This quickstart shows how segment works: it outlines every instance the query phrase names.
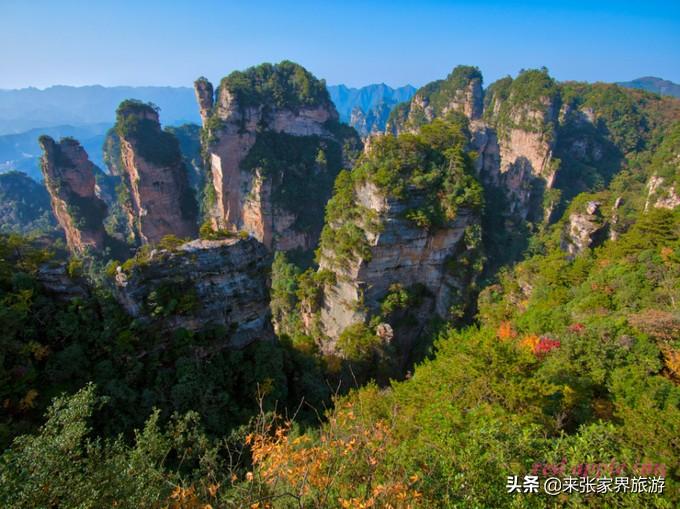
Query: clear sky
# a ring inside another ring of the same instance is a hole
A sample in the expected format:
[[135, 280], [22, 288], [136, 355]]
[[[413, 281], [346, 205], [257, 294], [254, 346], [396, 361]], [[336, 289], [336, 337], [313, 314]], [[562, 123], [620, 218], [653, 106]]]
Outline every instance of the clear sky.
[[353, 86], [382, 82], [395, 86], [411, 83], [418, 86], [446, 75], [457, 64], [479, 65], [487, 84], [507, 74], [515, 74], [520, 69], [546, 65], [559, 80], [618, 81], [649, 75], [680, 82], [680, 1], [534, 1], [516, 2], [484, 1], [468, 2], [425, 0], [415, 1], [304, 1], [296, 2], [145, 0], [52, 0], [0, 0], [0, 88], [57, 85], [189, 85], [201, 74], [215, 81], [234, 70], [261, 63], [289, 59], [300, 63], [330, 84], [344, 83]]

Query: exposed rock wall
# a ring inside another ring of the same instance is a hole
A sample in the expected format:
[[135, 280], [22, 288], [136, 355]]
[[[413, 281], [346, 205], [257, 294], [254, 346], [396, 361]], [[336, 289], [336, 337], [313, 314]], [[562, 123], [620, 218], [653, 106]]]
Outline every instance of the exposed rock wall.
[[188, 330], [201, 330], [218, 326], [225, 327], [229, 332], [229, 346], [240, 347], [253, 341], [272, 339], [269, 311], [269, 301], [267, 275], [271, 257], [262, 244], [252, 238], [209, 241], [205, 240], [193, 240], [172, 251], [160, 250], [152, 252], [149, 260], [136, 264], [127, 272], [119, 267], [116, 276], [116, 297], [130, 314], [142, 320], [155, 323], [164, 328], [171, 329], [182, 327]]
[[402, 105], [395, 110], [388, 121], [386, 130], [396, 135], [406, 132], [416, 133], [420, 127], [436, 118], [444, 118], [454, 112], [461, 113], [471, 121], [475, 121], [481, 119], [483, 112], [483, 92], [481, 75], [477, 69], [458, 65], [446, 79], [434, 82], [418, 90], [408, 105]]
[[562, 237], [562, 242], [561, 247], [572, 258], [580, 254], [590, 248], [600, 245], [608, 236], [608, 225], [602, 215], [600, 209], [601, 204], [596, 201], [588, 202], [583, 212], [576, 212], [569, 215], [566, 227]]
[[405, 212], [418, 201], [417, 193], [413, 193], [407, 202], [386, 199], [373, 184], [367, 183], [356, 191], [357, 202], [376, 214], [382, 226], [377, 234], [365, 229], [370, 248], [370, 258], [360, 257], [347, 266], [339, 266], [333, 252], [323, 251], [320, 261], [320, 269], [334, 272], [335, 283], [324, 287], [323, 305], [320, 311], [321, 330], [330, 339], [322, 347], [329, 352], [335, 351], [337, 337], [350, 325], [365, 321], [380, 310], [380, 304], [395, 283], [404, 287], [423, 286], [426, 291], [423, 303], [419, 309], [413, 309], [417, 323], [407, 326], [388, 322], [391, 334], [404, 350], [412, 348], [425, 324], [435, 316], [450, 317], [451, 307], [464, 303], [473, 280], [473, 273], [461, 269], [457, 262], [465, 251], [473, 247], [466, 245], [469, 228], [479, 224], [479, 217], [461, 209], [454, 221], [433, 231], [418, 227], [412, 222], [404, 218]]
[[556, 137], [557, 114], [555, 97], [540, 97], [540, 108], [522, 104], [504, 112], [506, 116], [502, 124], [495, 120], [503, 109], [503, 102], [493, 101], [496, 113], [490, 115], [492, 121], [490, 125], [482, 121], [471, 122], [471, 126], [473, 148], [478, 152], [477, 167], [481, 177], [488, 183], [501, 187], [507, 195], [511, 214], [523, 219], [534, 212], [536, 217], [542, 216], [538, 210], [532, 211], [532, 200], [536, 199], [544, 190], [554, 187], [557, 166], [553, 161], [553, 153]]
[[[330, 125], [337, 125], [338, 115], [324, 90], [327, 98], [314, 104], [281, 107], [264, 101], [244, 103], [226, 86], [220, 86], [213, 101], [212, 86], [204, 79], [199, 79], [194, 85], [203, 120], [205, 149], [215, 201], [209, 213], [214, 228], [249, 232], [269, 248], [285, 250], [299, 248], [306, 250], [315, 247], [321, 227], [322, 220], [313, 228], [302, 228], [298, 225], [301, 214], [275, 200], [274, 191], [285, 191], [290, 184], [289, 173], [295, 166], [299, 172], [303, 161], [289, 160], [289, 168], [280, 169], [275, 175], [268, 174], [255, 162], [250, 168], [244, 168], [244, 161], [260, 139], [258, 150], [267, 151], [272, 147], [262, 138], [273, 133], [305, 138], [321, 147], [333, 144], [342, 148], [344, 140], [331, 131]], [[328, 181], [318, 192], [325, 196], [320, 205], [310, 200], [310, 207], [319, 209], [304, 212], [323, 218], [323, 204], [330, 196], [333, 180], [342, 163], [336, 168], [323, 164], [307, 165], [308, 174], [303, 180], [319, 182]]]
[[647, 185], [648, 194], [645, 206], [645, 210], [648, 210], [650, 206], [657, 208], [674, 209], [680, 205], [680, 193], [676, 190], [675, 185], [665, 186], [665, 178], [655, 175], [650, 178], [650, 179]]
[[174, 235], [181, 238], [192, 238], [197, 236], [197, 206], [192, 192], [189, 186], [187, 174], [177, 140], [172, 134], [161, 130], [157, 111], [147, 105], [133, 102], [122, 104], [118, 111], [117, 129], [120, 139], [120, 150], [121, 160], [126, 173], [126, 180], [130, 194], [129, 212], [139, 239], [142, 243], [158, 243], [165, 235]]
[[107, 209], [105, 203], [96, 196], [94, 166], [82, 146], [74, 139], [64, 138], [58, 143], [48, 136], [42, 136], [39, 140], [43, 153], [41, 160], [41, 166], [47, 189], [50, 195], [54, 215], [65, 233], [69, 249], [76, 254], [82, 254], [90, 250], [99, 251], [104, 248], [107, 240], [103, 222]]
[[[537, 97], [527, 97], [524, 83], [520, 82], [513, 91], [513, 81], [510, 77], [500, 80], [502, 87], [490, 87], [486, 108], [481, 75], [477, 69], [459, 65], [445, 80], [434, 82], [419, 89], [409, 104], [397, 106], [388, 123], [388, 129], [395, 134], [418, 131], [422, 125], [432, 122], [436, 118], [448, 118], [453, 112], [463, 114], [467, 119], [471, 136], [471, 146], [478, 154], [476, 166], [479, 177], [488, 185], [493, 185], [503, 190], [508, 199], [508, 213], [522, 220], [534, 213], [534, 217], [542, 217], [540, 211], [532, 209], [543, 190], [554, 187], [557, 166], [554, 162], [553, 154], [555, 146], [558, 108], [559, 104], [556, 92], [550, 88], [551, 79], [540, 71], [529, 71], [533, 78], [537, 76], [546, 83], [545, 91], [539, 91]], [[498, 93], [497, 88], [505, 89]]]

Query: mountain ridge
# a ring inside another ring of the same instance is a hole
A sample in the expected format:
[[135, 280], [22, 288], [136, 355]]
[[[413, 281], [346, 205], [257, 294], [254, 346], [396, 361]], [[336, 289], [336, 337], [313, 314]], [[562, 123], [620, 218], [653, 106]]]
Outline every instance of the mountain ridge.
[[662, 78], [650, 76], [645, 76], [625, 82], [617, 82], [616, 84], [623, 87], [644, 90], [662, 95], [665, 95], [680, 98], [680, 85], [668, 80]]

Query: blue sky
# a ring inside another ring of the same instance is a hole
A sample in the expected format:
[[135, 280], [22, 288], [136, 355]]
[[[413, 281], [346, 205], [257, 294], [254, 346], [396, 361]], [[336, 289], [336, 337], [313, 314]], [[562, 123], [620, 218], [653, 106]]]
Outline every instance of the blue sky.
[[411, 83], [417, 86], [445, 76], [457, 64], [479, 65], [487, 84], [507, 74], [515, 74], [520, 69], [546, 65], [559, 80], [618, 81], [653, 74], [680, 83], [680, 1], [519, 2], [389, 1], [248, 2], [159, 0], [78, 1], [0, 0], [0, 88], [59, 85], [189, 85], [202, 74], [214, 81], [234, 70], [267, 61], [295, 60], [331, 84], [344, 83], [354, 86], [382, 82], [395, 86]]

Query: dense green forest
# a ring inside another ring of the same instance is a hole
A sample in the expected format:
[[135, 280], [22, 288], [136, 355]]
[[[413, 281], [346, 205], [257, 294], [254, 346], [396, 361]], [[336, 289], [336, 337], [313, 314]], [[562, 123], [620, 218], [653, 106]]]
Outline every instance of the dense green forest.
[[[465, 265], [473, 276], [465, 312], [430, 329], [416, 365], [401, 373], [360, 370], [374, 358], [374, 327], [392, 313], [416, 307], [418, 288], [393, 287], [374, 321], [350, 327], [339, 338], [344, 363], [320, 350], [319, 343], [303, 326], [305, 312], [321, 306], [321, 289], [333, 275], [292, 254], [275, 253], [269, 277], [272, 314], [278, 336], [275, 341], [257, 341], [242, 349], [223, 348], [231, 331], [219, 326], [196, 332], [165, 329], [129, 316], [114, 297], [111, 282], [117, 268], [102, 259], [65, 258], [61, 250], [13, 233], [0, 235], [0, 500], [2, 507], [334, 508], [537, 507], [679, 507], [680, 490], [680, 207], [655, 206], [659, 197], [680, 190], [680, 108], [677, 101], [614, 86], [556, 82], [541, 68], [488, 86], [485, 105], [501, 104], [486, 120], [498, 129], [544, 130], [546, 124], [514, 113], [545, 106], [546, 95], [565, 109], [555, 125], [558, 204], [549, 220], [517, 220], [505, 214], [503, 197], [475, 174], [469, 122], [460, 113], [418, 122], [418, 132], [379, 137], [352, 168], [340, 171], [342, 147], [319, 136], [298, 137], [272, 132], [261, 134], [242, 166], [258, 170], [278, 184], [284, 168], [292, 167], [290, 186], [274, 188], [274, 203], [285, 203], [310, 229], [324, 223], [319, 249], [336, 253], [335, 261], [349, 266], [355, 257], [371, 258], [365, 234], [375, 217], [356, 197], [356, 186], [369, 182], [390, 200], [419, 195], [418, 207], [405, 209], [404, 218], [427, 231], [442, 227], [464, 209], [480, 214], [483, 240]], [[663, 493], [560, 494], [508, 493], [506, 479], [564, 463], [570, 469], [580, 464], [622, 464], [629, 476], [650, 464], [666, 479]], [[230, 74], [220, 85], [239, 97], [240, 105], [311, 106], [329, 102], [327, 93], [302, 67], [288, 62]], [[169, 164], [180, 159], [181, 143], [196, 153], [198, 133], [151, 133], [143, 118], [125, 119], [125, 108], [156, 114], [148, 105], [126, 101], [119, 111], [119, 135], [132, 131], [151, 138], [148, 159]], [[563, 248], [573, 216], [595, 201], [603, 212], [606, 236], [572, 256]], [[468, 80], [482, 80], [478, 68], [464, 66], [424, 89], [436, 111]], [[326, 203], [308, 174], [321, 165], [332, 167], [335, 186], [323, 218], [312, 215]], [[46, 270], [60, 270], [75, 293], [60, 299], [44, 283]], [[574, 154], [573, 145], [584, 140], [602, 149], [591, 160]], [[175, 313], [185, 296], [169, 293], [158, 306]], [[44, 207], [31, 213], [27, 224], [49, 222]], [[144, 246], [130, 264], [152, 256], [151, 246]], [[597, 111], [596, 121], [584, 124], [579, 111]], [[510, 235], [522, 236], [521, 246], [508, 249]], [[394, 122], [409, 112], [405, 105], [394, 113]], [[172, 249], [180, 240], [167, 237], [164, 248]], [[664, 180], [650, 193], [651, 178]]]

